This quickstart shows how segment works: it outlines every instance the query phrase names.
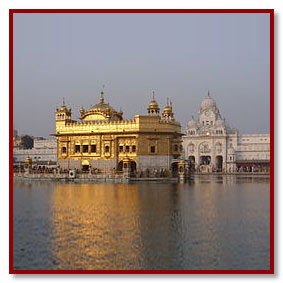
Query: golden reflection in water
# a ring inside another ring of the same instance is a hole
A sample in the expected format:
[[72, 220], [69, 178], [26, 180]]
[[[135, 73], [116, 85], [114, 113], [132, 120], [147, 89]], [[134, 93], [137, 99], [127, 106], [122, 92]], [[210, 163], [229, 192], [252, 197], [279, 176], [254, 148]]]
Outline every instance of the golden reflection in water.
[[[182, 187], [177, 184], [172, 186], [170, 190], [166, 192], [162, 186], [148, 190], [145, 186], [133, 184], [58, 184], [54, 190], [53, 199], [53, 244], [52, 252], [56, 259], [57, 269], [142, 269], [152, 266], [163, 268], [158, 262], [166, 262], [168, 266], [182, 254], [187, 253], [186, 257], [192, 253], [193, 257], [198, 259], [200, 265], [213, 268], [221, 255], [221, 245], [215, 225], [216, 220], [219, 216], [215, 201], [215, 190], [210, 182], [204, 183], [200, 187], [192, 189], [197, 196], [196, 201], [196, 220], [198, 229], [197, 238], [193, 241], [197, 248], [192, 251], [186, 251], [185, 244], [187, 235], [186, 231], [186, 223], [190, 222], [190, 215], [186, 215], [187, 211], [180, 212], [180, 199], [186, 201]], [[179, 261], [181, 267], [186, 265], [181, 257]], [[180, 251], [181, 246], [185, 251]], [[213, 260], [209, 255], [214, 255]]]
[[269, 202], [269, 180], [260, 178], [244, 179], [240, 177], [236, 179], [218, 177], [200, 176], [186, 184], [157, 184], [153, 183], [125, 184], [63, 184], [42, 182], [14, 182], [14, 249], [13, 258], [18, 269], [38, 269], [39, 265], [42, 269], [147, 269], [265, 269], [269, 264], [269, 217], [270, 213]]
[[58, 269], [94, 269], [118, 269], [129, 268], [128, 263], [132, 261], [135, 263], [137, 258], [141, 258], [139, 255], [139, 221], [137, 217], [139, 207], [136, 189], [136, 185], [114, 184], [58, 184], [54, 191], [53, 198], [53, 222], [54, 236], [52, 252], [56, 259]]

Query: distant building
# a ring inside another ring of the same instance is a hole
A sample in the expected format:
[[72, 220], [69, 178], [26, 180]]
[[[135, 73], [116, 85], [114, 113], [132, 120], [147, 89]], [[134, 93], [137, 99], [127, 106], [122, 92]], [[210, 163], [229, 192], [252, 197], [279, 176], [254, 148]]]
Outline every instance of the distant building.
[[225, 172], [248, 171], [269, 171], [270, 165], [270, 134], [239, 134], [238, 130], [231, 128], [221, 116], [215, 102], [208, 93], [207, 97], [202, 101], [197, 119], [192, 118], [188, 123], [185, 136], [183, 136], [183, 142], [185, 153], [185, 159], [189, 160], [196, 170], [204, 172], [221, 171]]
[[58, 164], [62, 169], [78, 169], [89, 170], [89, 168], [95, 168], [105, 171], [114, 169], [119, 171], [129, 165], [132, 171], [137, 170], [171, 169], [174, 159], [179, 157], [182, 151], [181, 126], [174, 118], [174, 114], [172, 110], [172, 104], [168, 102], [161, 115], [159, 105], [154, 98], [149, 103], [147, 115], [137, 115], [131, 120], [123, 120], [123, 112], [117, 111], [104, 101], [103, 92], [101, 92], [100, 102], [91, 107], [90, 110], [80, 109], [80, 121], [72, 120], [72, 114], [71, 109], [68, 109], [63, 102], [63, 106], [56, 111], [56, 132]]
[[13, 152], [13, 162], [16, 163], [24, 162], [27, 157], [31, 158], [33, 163], [37, 163], [39, 165], [47, 164], [49, 162], [55, 163], [57, 161], [57, 157], [56, 155], [57, 151], [57, 147], [56, 140], [49, 140], [40, 138], [36, 139], [35, 137], [34, 142], [34, 147], [31, 149], [23, 149], [16, 147], [14, 147]]
[[19, 149], [21, 148], [21, 144], [22, 140], [21, 141], [21, 136], [18, 136], [18, 131], [14, 129], [13, 130], [13, 146], [14, 150], [15, 148]]

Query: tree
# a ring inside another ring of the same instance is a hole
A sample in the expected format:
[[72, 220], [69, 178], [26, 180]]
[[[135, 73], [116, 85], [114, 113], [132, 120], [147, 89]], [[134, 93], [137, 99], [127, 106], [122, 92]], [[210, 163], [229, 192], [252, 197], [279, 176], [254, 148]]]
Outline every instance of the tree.
[[34, 142], [33, 138], [27, 135], [24, 135], [21, 139], [21, 147], [25, 149], [29, 149], [33, 148]]

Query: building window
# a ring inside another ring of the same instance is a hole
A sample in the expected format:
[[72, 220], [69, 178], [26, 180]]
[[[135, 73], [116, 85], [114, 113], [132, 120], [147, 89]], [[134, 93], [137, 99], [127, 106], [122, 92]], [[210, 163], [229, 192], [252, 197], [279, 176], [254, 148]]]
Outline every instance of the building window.
[[96, 145], [91, 145], [91, 152], [94, 152], [92, 153], [96, 152]]
[[174, 151], [178, 151], [178, 145], [174, 145]]
[[62, 147], [62, 153], [66, 153], [67, 151], [66, 147]]
[[213, 125], [213, 121], [211, 121], [211, 125]]
[[109, 146], [105, 146], [105, 152], [108, 153], [109, 153], [110, 149], [110, 147]]
[[136, 152], [136, 146], [134, 144], [132, 147], [132, 152]]
[[130, 146], [127, 145], [126, 148], [126, 152], [129, 152], [130, 150]]
[[121, 144], [119, 147], [119, 152], [123, 152], [123, 146]]
[[183, 149], [183, 146], [181, 144], [180, 146], [180, 151], [184, 150]]
[[151, 146], [150, 148], [150, 152], [153, 153], [155, 153], [155, 146]]
[[88, 145], [83, 145], [83, 152], [86, 153], [88, 152]]
[[76, 153], [80, 152], [80, 145], [75, 145], [75, 151]]

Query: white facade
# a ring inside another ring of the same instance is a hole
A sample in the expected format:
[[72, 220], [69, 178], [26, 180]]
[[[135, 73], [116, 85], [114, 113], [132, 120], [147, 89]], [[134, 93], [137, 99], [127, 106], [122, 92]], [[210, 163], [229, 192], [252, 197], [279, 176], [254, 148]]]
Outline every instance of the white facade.
[[217, 107], [215, 102], [208, 93], [207, 97], [202, 101], [198, 115], [198, 119], [192, 118], [188, 123], [185, 135], [183, 141], [185, 159], [190, 161], [194, 166], [197, 171], [204, 172], [210, 172], [221, 171], [225, 172], [248, 171], [268, 171], [270, 160], [270, 134], [239, 134], [237, 130], [229, 126], [221, 115]]
[[33, 162], [42, 163], [48, 162], [49, 161], [53, 162], [57, 162], [57, 147], [56, 140], [49, 140], [35, 139], [34, 142], [34, 147], [31, 149], [22, 149], [14, 148], [13, 151], [13, 159], [14, 163], [23, 162], [24, 162], [27, 157], [31, 158]]

